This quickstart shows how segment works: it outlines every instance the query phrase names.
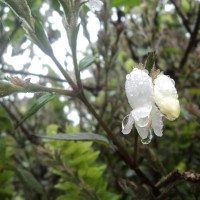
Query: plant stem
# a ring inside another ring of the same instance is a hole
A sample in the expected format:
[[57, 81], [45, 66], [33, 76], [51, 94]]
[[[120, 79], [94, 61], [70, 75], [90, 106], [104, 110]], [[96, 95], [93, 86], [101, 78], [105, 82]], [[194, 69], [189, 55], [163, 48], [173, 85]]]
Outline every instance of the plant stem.
[[72, 48], [71, 47], [72, 53], [73, 63], [74, 65], [75, 73], [77, 84], [79, 88], [82, 88], [82, 83], [80, 77], [80, 72], [79, 67], [77, 61], [77, 59], [76, 50], [75, 50]]
[[134, 155], [133, 156], [136, 164], [137, 166], [137, 161], [138, 147], [138, 134], [135, 134], [134, 140], [135, 138], [134, 143]]
[[63, 95], [74, 97], [77, 97], [77, 93], [73, 91], [69, 90], [62, 89], [58, 88], [51, 88], [43, 86], [37, 84], [27, 83], [21, 91], [22, 92], [44, 92], [57, 93]]
[[78, 89], [75, 83], [74, 82], [62, 66], [58, 61], [54, 55], [49, 55], [56, 65], [65, 78], [73, 89], [76, 91], [78, 90]]

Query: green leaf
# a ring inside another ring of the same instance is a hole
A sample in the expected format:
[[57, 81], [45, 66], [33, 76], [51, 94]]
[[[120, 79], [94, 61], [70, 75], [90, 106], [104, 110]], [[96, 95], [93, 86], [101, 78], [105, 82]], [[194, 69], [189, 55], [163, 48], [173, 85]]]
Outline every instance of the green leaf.
[[112, 6], [128, 6], [129, 8], [134, 7], [140, 5], [141, 1], [139, 0], [134, 0], [130, 1], [124, 0], [112, 0]]
[[82, 71], [86, 69], [94, 62], [96, 58], [92, 56], [86, 56], [88, 57], [84, 57], [79, 63], [79, 67], [80, 71]]
[[17, 127], [30, 117], [33, 115], [41, 108], [47, 103], [50, 101], [51, 101], [57, 96], [53, 94], [47, 94], [45, 95], [44, 95], [38, 99], [37, 100], [30, 108], [22, 119], [17, 125]]
[[1, 1], [10, 7], [14, 12], [22, 21], [26, 22], [29, 26], [33, 28], [34, 25], [33, 24], [31, 12], [31, 10], [28, 5], [26, 0], [14, 0], [16, 1], [10, 0], [0, 0]]
[[43, 189], [41, 185], [30, 172], [24, 169], [18, 167], [17, 169], [16, 167], [16, 170], [17, 174], [20, 179], [29, 190], [32, 191], [32, 190], [40, 194], [44, 194]]
[[39, 137], [46, 139], [60, 140], [73, 141], [96, 141], [103, 142], [103, 143], [108, 145], [109, 143], [108, 139], [104, 136], [98, 134], [82, 132], [77, 134], [71, 133], [64, 134], [48, 135], [49, 136], [45, 135], [33, 135]]
[[151, 70], [153, 67], [155, 63], [155, 59], [156, 55], [155, 52], [150, 52], [148, 55], [148, 56], [145, 63], [145, 67], [147, 70]]

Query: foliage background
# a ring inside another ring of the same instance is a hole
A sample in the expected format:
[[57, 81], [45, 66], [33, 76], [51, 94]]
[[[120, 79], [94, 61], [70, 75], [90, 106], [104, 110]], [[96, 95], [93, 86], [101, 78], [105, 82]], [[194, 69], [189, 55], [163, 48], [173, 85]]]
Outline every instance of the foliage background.
[[[80, 70], [89, 70], [92, 76], [82, 81], [84, 90], [88, 100], [100, 117], [120, 140], [136, 163], [135, 171], [123, 161], [114, 144], [110, 140], [110, 145], [90, 141], [84, 142], [49, 140], [41, 140], [31, 134], [53, 135], [60, 133], [72, 133], [76, 134], [82, 132], [97, 133], [106, 136], [105, 131], [81, 101], [76, 98], [63, 96], [54, 98], [24, 122], [16, 126], [25, 115], [27, 111], [44, 93], [37, 93], [31, 98], [26, 96], [22, 99], [16, 94], [1, 99], [0, 114], [0, 199], [4, 200], [11, 199], [17, 200], [32, 199], [55, 199], [59, 200], [76, 199], [107, 199], [112, 200], [123, 199], [127, 200], [136, 199], [200, 199], [199, 171], [200, 159], [199, 155], [200, 143], [199, 121], [200, 113], [200, 72], [200, 36], [199, 32], [200, 16], [200, 6], [198, 1], [192, 0], [145, 0], [125, 1], [113, 0], [104, 2], [103, 10], [95, 13], [101, 25], [96, 43], [91, 42], [90, 37], [93, 33], [87, 31], [88, 16], [89, 10], [84, 6], [80, 13], [80, 20], [84, 34], [89, 44], [83, 55], [95, 57], [94, 62]], [[156, 51], [156, 67], [175, 80], [181, 106], [181, 114], [178, 120], [171, 122], [165, 121], [164, 136], [160, 138], [155, 137], [149, 145], [143, 145], [138, 138], [136, 130], [127, 136], [121, 135], [121, 122], [130, 109], [125, 94], [124, 87], [125, 77], [137, 63], [145, 63], [148, 53]], [[15, 16], [10, 9], [7, 13], [5, 4], [0, 3], [0, 76], [3, 81], [9, 76], [18, 76], [22, 78], [32, 75], [28, 71], [31, 60], [35, 55], [33, 48], [33, 43], [24, 48], [23, 44], [28, 40], [21, 27], [19, 18]], [[41, 21], [47, 32], [49, 41], [53, 44], [61, 35], [60, 30], [54, 28], [49, 19], [53, 11], [64, 15], [57, 0], [36, 0], [28, 2], [32, 11]], [[17, 71], [15, 66], [9, 65], [4, 55], [11, 46], [14, 57], [24, 53], [25, 49], [30, 49], [30, 62], [25, 64], [22, 70]], [[49, 70], [47, 75], [38, 75], [40, 85], [61, 88], [65, 87], [63, 78], [58, 76], [51, 66], [44, 66]], [[158, 188], [158, 193], [153, 192], [151, 186], [137, 172], [138, 167], [155, 186], [161, 179], [172, 172], [171, 178]], [[77, 111], [81, 122], [76, 126], [66, 116], [73, 110]], [[178, 175], [186, 172], [195, 172], [196, 177], [195, 181]], [[51, 5], [44, 15], [41, 14], [40, 9], [44, 3]], [[71, 52], [66, 52], [66, 58], [71, 57]]]

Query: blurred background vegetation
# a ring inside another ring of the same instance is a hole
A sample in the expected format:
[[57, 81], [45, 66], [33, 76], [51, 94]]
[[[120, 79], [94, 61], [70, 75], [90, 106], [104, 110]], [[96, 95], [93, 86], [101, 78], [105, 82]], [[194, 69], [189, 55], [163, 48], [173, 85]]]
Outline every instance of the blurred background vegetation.
[[[21, 95], [15, 94], [8, 97], [1, 98], [0, 104], [0, 199], [27, 200], [80, 200], [114, 200], [121, 199], [125, 200], [140, 199], [200, 199], [200, 139], [200, 31], [200, 3], [196, 0], [135, 0], [131, 1], [121, 0], [104, 1], [102, 10], [91, 15], [91, 11], [85, 6], [81, 9], [79, 19], [84, 38], [88, 45], [80, 54], [93, 59], [89, 65], [82, 65], [81, 74], [90, 73], [88, 77], [82, 79], [83, 89], [88, 100], [98, 114], [121, 142], [135, 162], [134, 169], [125, 163], [112, 141], [107, 145], [100, 142], [88, 141], [66, 141], [37, 139], [33, 134], [49, 135], [86, 132], [100, 134], [106, 137], [106, 132], [80, 100], [72, 97], [58, 96], [46, 104], [24, 122], [19, 124], [30, 108], [41, 99], [44, 93], [36, 93], [32, 95]], [[125, 77], [137, 63], [144, 64], [149, 52], [156, 52], [155, 66], [175, 80], [181, 106], [181, 115], [176, 121], [172, 122], [165, 121], [163, 138], [155, 137], [149, 145], [142, 144], [138, 138], [136, 130], [126, 136], [121, 133], [121, 123], [124, 117], [130, 110], [124, 89]], [[44, 55], [38, 55], [33, 43], [29, 43], [21, 24], [20, 19], [4, 4], [0, 1], [0, 76], [2, 81], [11, 76], [17, 76], [23, 79], [38, 77], [37, 81], [40, 85], [61, 88], [66, 87], [66, 82], [49, 63], [42, 64], [41, 69], [34, 66], [36, 74], [29, 71], [33, 59], [37, 57], [40, 61]], [[52, 20], [53, 13], [63, 17], [63, 11], [57, 0], [27, 0], [31, 10], [43, 25], [52, 46], [63, 34]], [[6, 56], [11, 51], [11, 57], [24, 56], [27, 62], [22, 64], [18, 63], [11, 65]], [[99, 30], [88, 30], [89, 20], [91, 16], [100, 22]], [[63, 65], [66, 70], [73, 63], [69, 63], [72, 55], [67, 49]], [[148, 179], [150, 183], [141, 175], [138, 169], [142, 171]], [[97, 41], [92, 41], [91, 36], [97, 34]], [[185, 176], [194, 172], [195, 179]], [[45, 5], [47, 9], [42, 13], [41, 9]], [[70, 76], [73, 77], [73, 72], [68, 69]], [[71, 119], [69, 113], [75, 113]], [[81, 46], [81, 39], [76, 45]], [[44, 68], [46, 73], [41, 73]], [[57, 54], [63, 54], [57, 50]], [[161, 183], [163, 176], [165, 181]]]

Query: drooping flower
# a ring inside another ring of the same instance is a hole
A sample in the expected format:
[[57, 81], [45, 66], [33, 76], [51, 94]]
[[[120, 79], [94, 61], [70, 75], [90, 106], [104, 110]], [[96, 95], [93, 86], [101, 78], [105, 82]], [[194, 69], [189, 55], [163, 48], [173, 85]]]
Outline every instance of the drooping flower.
[[152, 138], [152, 129], [156, 136], [163, 136], [163, 123], [162, 118], [164, 114], [168, 119], [173, 120], [179, 116], [180, 109], [177, 92], [174, 85], [174, 81], [167, 76], [161, 74], [153, 81], [151, 77], [149, 76], [148, 71], [144, 69], [134, 68], [132, 72], [126, 76], [125, 90], [127, 95], [128, 101], [133, 110], [124, 119], [122, 125], [122, 134], [129, 134], [132, 128], [134, 123], [137, 130], [141, 138], [143, 143], [149, 143]]
[[103, 2], [99, 0], [87, 0], [86, 4], [90, 9], [91, 10], [94, 12], [95, 11], [100, 11], [103, 5]]

